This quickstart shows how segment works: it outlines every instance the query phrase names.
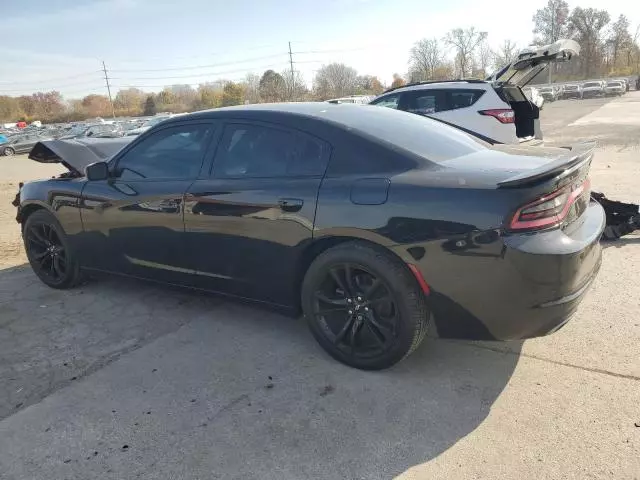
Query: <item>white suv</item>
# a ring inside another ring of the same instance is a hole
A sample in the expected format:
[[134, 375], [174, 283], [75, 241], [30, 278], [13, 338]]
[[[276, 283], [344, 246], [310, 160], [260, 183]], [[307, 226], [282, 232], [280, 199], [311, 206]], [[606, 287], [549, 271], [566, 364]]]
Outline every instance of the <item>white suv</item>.
[[502, 68], [486, 80], [459, 80], [435, 82], [422, 82], [388, 90], [373, 100], [369, 104], [398, 109], [430, 117], [452, 125], [493, 143], [517, 144], [527, 142], [541, 143], [542, 135], [539, 124], [539, 108], [526, 97], [521, 88], [548, 67], [549, 63], [568, 60], [579, 53], [580, 46], [573, 40], [560, 40], [552, 44], [541, 47], [534, 47], [520, 52], [516, 60]]

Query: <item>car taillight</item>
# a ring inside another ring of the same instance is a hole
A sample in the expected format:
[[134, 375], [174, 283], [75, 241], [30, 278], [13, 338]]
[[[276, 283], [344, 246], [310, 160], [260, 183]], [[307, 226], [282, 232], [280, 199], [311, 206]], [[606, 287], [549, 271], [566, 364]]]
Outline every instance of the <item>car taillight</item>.
[[482, 110], [478, 112], [479, 114], [493, 117], [502, 123], [507, 124], [515, 122], [515, 115], [513, 110], [509, 109], [491, 109], [489, 110]]
[[588, 177], [584, 182], [564, 187], [557, 191], [546, 195], [518, 209], [511, 220], [509, 226], [511, 230], [536, 230], [554, 226], [562, 222], [567, 216], [572, 205], [584, 194], [589, 195], [590, 187], [590, 180]]

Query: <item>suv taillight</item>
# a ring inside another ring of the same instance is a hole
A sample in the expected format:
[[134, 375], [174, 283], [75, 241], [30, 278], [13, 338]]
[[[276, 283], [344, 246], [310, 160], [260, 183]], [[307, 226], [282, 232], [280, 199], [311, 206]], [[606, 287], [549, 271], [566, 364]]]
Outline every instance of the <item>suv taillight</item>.
[[509, 227], [512, 230], [535, 230], [547, 228], [561, 223], [567, 216], [572, 205], [583, 195], [590, 195], [590, 180], [588, 177], [584, 182], [576, 186], [567, 186], [523, 206], [517, 210], [510, 222]]
[[482, 115], [494, 117], [496, 119], [500, 122], [506, 124], [511, 124], [515, 122], [515, 115], [513, 109], [492, 109], [488, 110], [482, 110], [477, 112]]

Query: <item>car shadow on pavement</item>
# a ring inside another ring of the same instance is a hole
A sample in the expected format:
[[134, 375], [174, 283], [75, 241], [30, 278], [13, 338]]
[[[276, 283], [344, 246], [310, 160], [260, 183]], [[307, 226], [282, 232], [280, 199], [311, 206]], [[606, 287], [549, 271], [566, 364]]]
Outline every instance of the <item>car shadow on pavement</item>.
[[640, 244], [640, 236], [627, 236], [629, 237], [624, 237], [611, 241], [602, 242], [603, 248], [613, 248], [611, 247], [621, 248], [629, 245]]
[[[494, 352], [468, 343], [428, 338], [414, 354], [393, 368], [379, 372], [363, 372], [343, 366], [327, 356], [313, 340], [303, 321], [209, 296], [121, 279], [95, 281], [72, 291], [55, 291], [43, 286], [25, 266], [0, 271], [0, 409], [6, 441], [0, 440], [0, 448], [10, 448], [16, 473], [25, 461], [54, 476], [79, 478], [90, 468], [92, 478], [133, 478], [137, 472], [173, 478], [257, 478], [327, 478], [389, 478], [436, 457], [481, 425], [507, 384], [518, 364], [521, 342], [511, 342], [509, 352]], [[100, 451], [100, 468], [86, 464], [86, 452]], [[83, 445], [66, 462], [62, 460], [73, 445]], [[121, 454], [124, 442], [137, 456]], [[48, 401], [24, 410], [49, 395]], [[35, 453], [30, 445], [40, 445]]]

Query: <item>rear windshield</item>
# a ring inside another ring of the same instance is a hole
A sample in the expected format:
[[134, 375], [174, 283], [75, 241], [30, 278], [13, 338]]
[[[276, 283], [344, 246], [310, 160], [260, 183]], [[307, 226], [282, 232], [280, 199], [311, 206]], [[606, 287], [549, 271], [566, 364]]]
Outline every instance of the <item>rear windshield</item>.
[[621, 86], [621, 82], [609, 82], [608, 81], [607, 86]]
[[583, 85], [583, 87], [600, 87], [601, 85], [600, 83], [594, 82], [588, 82]]
[[337, 122], [434, 162], [441, 162], [485, 149], [490, 145], [455, 128], [444, 124], [438, 121], [420, 115], [374, 106], [364, 105], [356, 107], [349, 105], [333, 105], [323, 112], [327, 118]]
[[578, 86], [576, 85], [568, 85], [564, 87], [567, 90], [574, 90], [578, 89]]

